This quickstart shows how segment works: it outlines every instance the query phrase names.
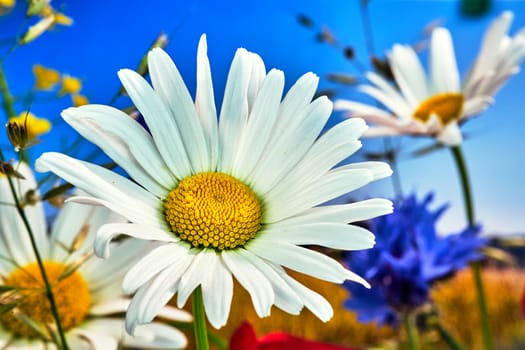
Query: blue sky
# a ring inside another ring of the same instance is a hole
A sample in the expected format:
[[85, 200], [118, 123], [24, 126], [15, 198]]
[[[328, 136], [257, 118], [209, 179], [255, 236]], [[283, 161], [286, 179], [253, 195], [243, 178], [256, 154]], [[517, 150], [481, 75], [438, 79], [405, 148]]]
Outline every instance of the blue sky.
[[[250, 1], [230, 0], [170, 1], [166, 0], [134, 1], [52, 1], [75, 21], [73, 26], [58, 28], [25, 47], [21, 47], [5, 60], [4, 65], [11, 88], [15, 94], [24, 93], [33, 83], [31, 65], [39, 63], [84, 79], [83, 91], [93, 103], [107, 103], [119, 87], [116, 71], [121, 68], [135, 67], [152, 40], [163, 30], [170, 36], [168, 49], [193, 92], [195, 82], [195, 53], [199, 36], [207, 32], [209, 52], [218, 103], [224, 86], [229, 63], [237, 47], [244, 47], [261, 55], [268, 68], [279, 68], [285, 71], [288, 87], [305, 72], [312, 71], [321, 76], [321, 88], [337, 88], [338, 96], [363, 101], [369, 101], [352, 87], [336, 85], [326, 80], [326, 74], [333, 72], [358, 73], [337, 49], [315, 41], [315, 31], [299, 25], [297, 19], [299, 13], [309, 16], [318, 28], [327, 25], [341, 42], [354, 48], [359, 59], [368, 65], [359, 1], [338, 0], [330, 1]], [[470, 134], [463, 147], [471, 175], [474, 194], [476, 215], [488, 234], [508, 234], [524, 232], [525, 222], [524, 208], [525, 188], [522, 182], [525, 165], [521, 151], [524, 147], [525, 115], [523, 105], [525, 76], [523, 72], [512, 78], [496, 97], [496, 104], [485, 113], [467, 124], [464, 129]], [[460, 14], [458, 1], [389, 1], [371, 0], [369, 7], [375, 52], [381, 56], [395, 43], [414, 43], [420, 39], [423, 27], [437, 18], [451, 31], [461, 72], [465, 74], [479, 47], [481, 36], [490, 21], [504, 10], [511, 10], [516, 14], [510, 33], [525, 25], [525, 1], [493, 1], [490, 11], [482, 17], [466, 18]], [[409, 157], [410, 151], [429, 144], [428, 140], [403, 138], [395, 141], [402, 149], [399, 173], [405, 193], [414, 191], [422, 196], [429, 191], [436, 191], [436, 206], [450, 201], [451, 207], [439, 225], [443, 233], [461, 230], [465, 224], [459, 184], [450, 152], [445, 149], [417, 159]], [[35, 155], [43, 151], [58, 150], [75, 136], [68, 126], [57, 124], [52, 133], [43, 137], [44, 143], [33, 150]], [[31, 107], [34, 114], [58, 121], [61, 110], [71, 104], [68, 99], [52, 102], [35, 101]], [[1, 40], [15, 33], [22, 19], [23, 1], [19, 1], [18, 7], [12, 15], [0, 19]], [[370, 196], [391, 197], [393, 193], [390, 180], [384, 180], [357, 193], [362, 198]], [[382, 142], [364, 139], [365, 149], [375, 151], [382, 150]], [[341, 115], [334, 114], [332, 123], [341, 120]], [[123, 98], [119, 106], [126, 106]], [[1, 144], [6, 144], [2, 135]]]

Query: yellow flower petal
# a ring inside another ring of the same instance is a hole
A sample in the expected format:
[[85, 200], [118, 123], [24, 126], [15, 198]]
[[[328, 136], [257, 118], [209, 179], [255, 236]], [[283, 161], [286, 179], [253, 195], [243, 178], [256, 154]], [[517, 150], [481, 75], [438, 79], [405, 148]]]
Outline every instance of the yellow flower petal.
[[82, 87], [82, 81], [79, 79], [75, 77], [68, 75], [63, 75], [62, 80], [62, 85], [58, 95], [62, 96], [66, 94], [78, 94]]
[[10, 121], [19, 123], [27, 128], [27, 133], [29, 140], [35, 139], [38, 136], [46, 133], [50, 130], [52, 125], [50, 121], [46, 119], [37, 117], [33, 114], [29, 112], [24, 111], [17, 116], [9, 119]]
[[1, 15], [8, 12], [13, 8], [15, 4], [15, 0], [0, 0], [0, 15]]
[[89, 101], [87, 97], [83, 95], [77, 94], [73, 94], [72, 96], [71, 94], [73, 104], [76, 108], [77, 107], [84, 105], [89, 104]]
[[51, 90], [60, 80], [60, 73], [56, 70], [49, 68], [43, 66], [36, 63], [33, 67], [33, 73], [35, 77], [35, 88], [39, 90]]
[[67, 16], [64, 14], [59, 12], [55, 12], [54, 15], [55, 19], [54, 24], [58, 24], [67, 26], [71, 26], [73, 22], [73, 20], [72, 18]]

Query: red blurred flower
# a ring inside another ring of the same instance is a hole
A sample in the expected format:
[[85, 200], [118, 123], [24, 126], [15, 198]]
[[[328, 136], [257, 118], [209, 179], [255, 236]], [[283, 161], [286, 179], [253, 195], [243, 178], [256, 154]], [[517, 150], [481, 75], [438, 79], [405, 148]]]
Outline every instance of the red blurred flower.
[[276, 332], [265, 335], [258, 339], [252, 326], [249, 323], [245, 322], [235, 331], [230, 340], [230, 350], [357, 350], [356, 348], [352, 348], [305, 340], [283, 332]]

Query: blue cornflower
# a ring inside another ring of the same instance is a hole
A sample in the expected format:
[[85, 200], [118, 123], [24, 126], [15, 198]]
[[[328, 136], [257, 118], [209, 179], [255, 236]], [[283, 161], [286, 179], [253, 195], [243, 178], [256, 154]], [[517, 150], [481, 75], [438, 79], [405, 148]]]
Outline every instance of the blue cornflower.
[[433, 199], [433, 194], [429, 193], [421, 202], [413, 195], [396, 202], [394, 214], [376, 218], [368, 223], [372, 232], [376, 233], [376, 245], [372, 249], [349, 253], [344, 260], [350, 269], [366, 278], [372, 286], [371, 291], [348, 283], [344, 283], [351, 296], [344, 305], [358, 314], [358, 319], [363, 322], [376, 321], [380, 324], [396, 325], [400, 313], [407, 312], [420, 306], [429, 301], [430, 286], [436, 281], [448, 276], [461, 269], [473, 261], [481, 259], [483, 255], [478, 251], [487, 243], [484, 238], [479, 237], [480, 226], [468, 228], [459, 233], [439, 237], [436, 231], [436, 223], [448, 206], [444, 205], [433, 211], [428, 208]]

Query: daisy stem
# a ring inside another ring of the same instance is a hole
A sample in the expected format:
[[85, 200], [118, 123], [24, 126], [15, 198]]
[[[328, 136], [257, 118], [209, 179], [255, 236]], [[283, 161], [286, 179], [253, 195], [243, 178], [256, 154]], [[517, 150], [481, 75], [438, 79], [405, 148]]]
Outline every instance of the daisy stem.
[[415, 325], [415, 321], [413, 317], [410, 313], [406, 313], [404, 316], [404, 323], [406, 334], [408, 349], [412, 350], [416, 350], [420, 349], [419, 341], [417, 331], [417, 329]]
[[192, 303], [194, 323], [194, 334], [196, 346], [197, 350], [209, 350], [208, 339], [206, 320], [204, 310], [202, 291], [200, 286], [193, 291], [192, 299]]
[[[493, 350], [493, 343], [490, 329], [487, 305], [482, 278], [481, 277], [481, 263], [477, 261], [470, 264], [473, 275], [481, 321], [484, 346], [486, 350]], [[451, 147], [452, 152], [461, 181], [463, 195], [465, 206], [466, 214], [469, 226], [473, 227], [475, 223], [472, 195], [471, 191], [466, 163], [462, 152], [460, 146], [456, 145]]]

